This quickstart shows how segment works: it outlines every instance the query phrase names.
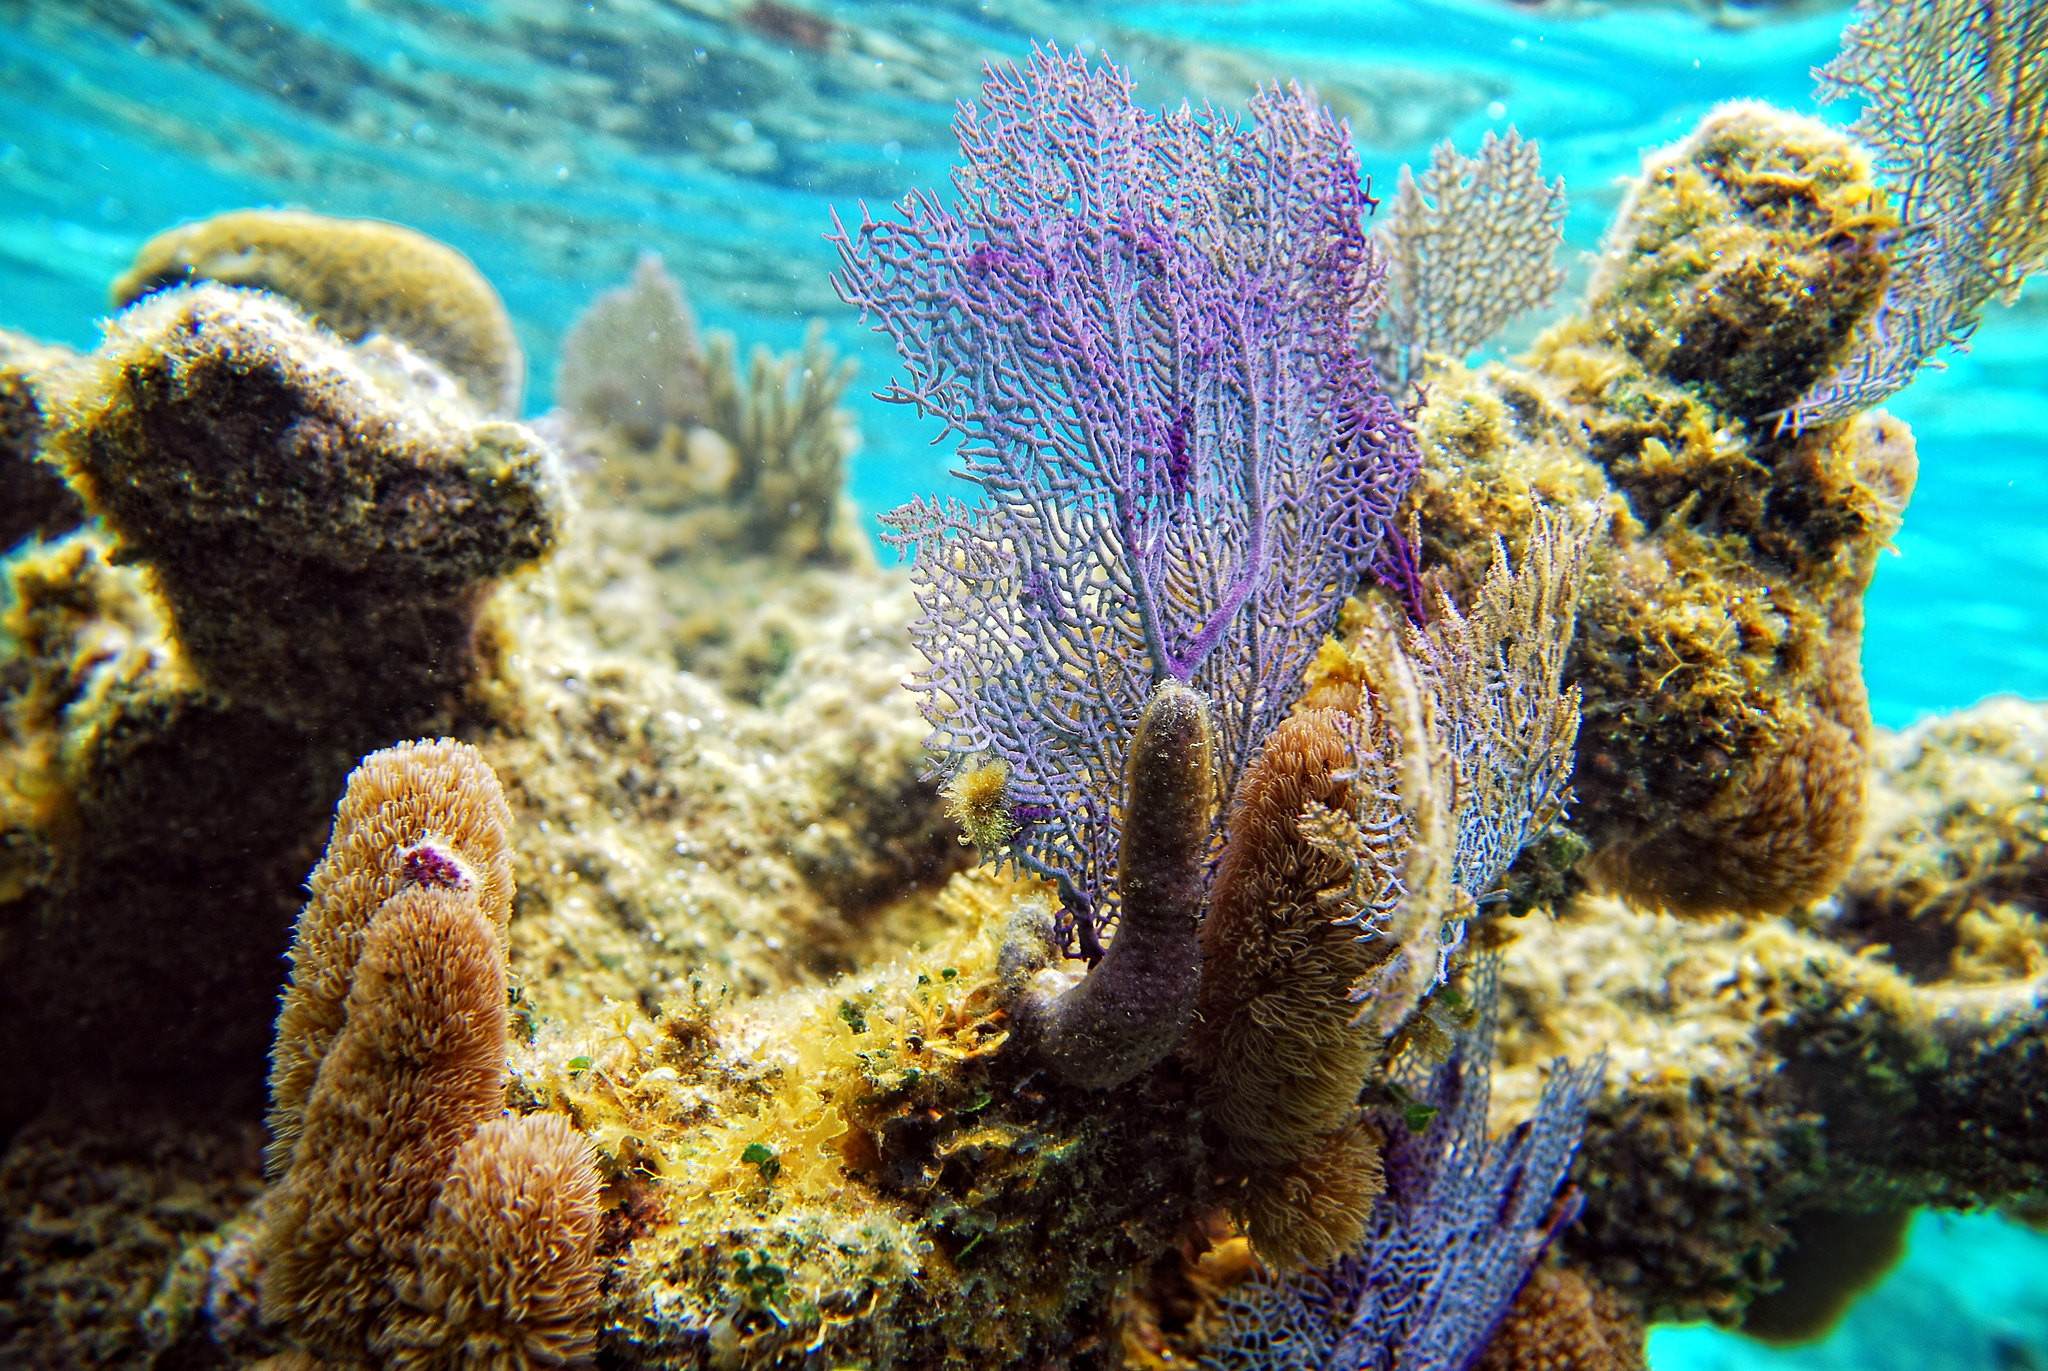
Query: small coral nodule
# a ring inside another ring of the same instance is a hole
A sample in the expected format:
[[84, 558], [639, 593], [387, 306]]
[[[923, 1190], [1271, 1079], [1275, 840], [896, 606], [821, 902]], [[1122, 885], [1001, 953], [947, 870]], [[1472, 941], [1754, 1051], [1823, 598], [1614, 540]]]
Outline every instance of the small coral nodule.
[[[1035, 1034], [1037, 1056], [1070, 1084], [1103, 1089], [1123, 1084], [1161, 1060], [1176, 1047], [1190, 1020], [1201, 973], [1201, 953], [1197, 930], [1205, 895], [1207, 840], [1216, 802], [1215, 734], [1202, 695], [1170, 679], [1156, 689], [1140, 718], [1128, 755], [1119, 870], [1122, 912], [1115, 938], [1099, 964], [1077, 983], [1054, 992], [1035, 984], [1022, 988], [1015, 1010]], [[1054, 956], [1053, 929], [1042, 906], [1025, 906], [1039, 917], [1012, 935], [1026, 944], [1038, 943], [1031, 960], [1042, 966]]]
[[1008, 844], [1018, 828], [1010, 796], [1008, 764], [999, 759], [993, 759], [958, 771], [943, 790], [949, 814], [961, 825], [967, 839], [985, 854], [996, 854]]

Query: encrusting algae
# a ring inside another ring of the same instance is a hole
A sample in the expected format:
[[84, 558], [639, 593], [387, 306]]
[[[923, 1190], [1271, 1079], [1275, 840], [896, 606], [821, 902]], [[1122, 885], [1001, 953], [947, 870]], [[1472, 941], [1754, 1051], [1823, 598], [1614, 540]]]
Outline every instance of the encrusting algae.
[[[962, 870], [1048, 820], [993, 751], [925, 776], [908, 581], [876, 567], [843, 498], [846, 372], [818, 339], [741, 377], [733, 342], [699, 339], [680, 288], [652, 259], [578, 326], [555, 415], [509, 423], [518, 372], [468, 266], [389, 226], [238, 215], [153, 242], [122, 290], [141, 294], [89, 358], [0, 339], [0, 490], [65, 478], [0, 565], [0, 1042], [14, 1079], [0, 1114], [0, 1365], [275, 1367], [1166, 1367], [1241, 1346], [1257, 1298], [1358, 1254], [1391, 1213], [1435, 1214], [1415, 1170], [1438, 1118], [1491, 1073], [1492, 1157], [1542, 1138], [1567, 1187], [1515, 1201], [1487, 1367], [1640, 1368], [1646, 1320], [1706, 1315], [1731, 1325], [1783, 1275], [1786, 1307], [1832, 1308], [1799, 1266], [1837, 1217], [2024, 1202], [2048, 1181], [2029, 1102], [2042, 1096], [2041, 706], [2001, 701], [1893, 737], [1871, 726], [1856, 660], [1863, 589], [1912, 489], [1912, 435], [1881, 413], [1796, 428], [1778, 416], [1839, 361], [1887, 287], [1893, 213], [1861, 150], [1822, 125], [1740, 104], [1646, 162], [1583, 305], [1516, 362], [1472, 369], [1414, 348], [1418, 597], [1363, 589], [1221, 795], [1208, 702], [1186, 684], [1151, 682], [1153, 757], [1129, 768], [1121, 917], [1159, 913], [1170, 958], [1068, 957], [1066, 890], [1017, 868]], [[392, 312], [396, 279], [363, 269], [373, 238], [446, 279], [442, 314]], [[256, 1124], [273, 1027], [267, 1191]], [[212, 246], [247, 241], [261, 272], [238, 280]], [[290, 987], [271, 1011], [295, 911]]]

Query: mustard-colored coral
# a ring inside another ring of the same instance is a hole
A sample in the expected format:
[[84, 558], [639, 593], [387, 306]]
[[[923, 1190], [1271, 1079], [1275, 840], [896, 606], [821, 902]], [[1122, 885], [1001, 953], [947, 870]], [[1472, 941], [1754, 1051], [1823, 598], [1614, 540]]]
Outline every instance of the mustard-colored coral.
[[[430, 745], [375, 758], [356, 774], [353, 796], [298, 943], [291, 992], [301, 1011], [280, 1024], [279, 1093], [272, 1107], [284, 1156], [266, 1214], [261, 1248], [263, 1313], [313, 1355], [335, 1365], [416, 1368], [574, 1364], [593, 1349], [597, 1293], [598, 1182], [586, 1142], [559, 1118], [500, 1118], [505, 1096], [508, 1013], [503, 920], [511, 895], [497, 782], [472, 754]], [[344, 993], [339, 1024], [324, 1036], [316, 1012], [337, 989]], [[372, 895], [391, 888], [364, 925], [348, 897]], [[457, 790], [437, 805], [425, 800], [441, 784]]]
[[311, 897], [297, 922], [290, 955], [293, 972], [277, 1022], [270, 1077], [271, 1172], [279, 1175], [290, 1160], [319, 1066], [346, 1020], [345, 1009], [369, 927], [383, 905], [402, 889], [428, 879], [456, 880], [473, 891], [480, 910], [501, 935], [510, 916], [513, 889], [509, 810], [494, 772], [473, 747], [447, 739], [400, 744], [367, 757], [349, 778], [325, 853], [309, 879]]
[[481, 410], [510, 417], [518, 414], [524, 387], [524, 359], [503, 304], [493, 287], [459, 251], [416, 231], [380, 220], [339, 218], [294, 210], [234, 211], [169, 230], [149, 240], [110, 291], [117, 307], [170, 287], [204, 281], [275, 293], [350, 343], [377, 333], [419, 351], [456, 378]]
[[1477, 1371], [1644, 1371], [1647, 1365], [1644, 1330], [1639, 1320], [1611, 1290], [1571, 1268], [1544, 1264], [1533, 1272], [1477, 1364]]

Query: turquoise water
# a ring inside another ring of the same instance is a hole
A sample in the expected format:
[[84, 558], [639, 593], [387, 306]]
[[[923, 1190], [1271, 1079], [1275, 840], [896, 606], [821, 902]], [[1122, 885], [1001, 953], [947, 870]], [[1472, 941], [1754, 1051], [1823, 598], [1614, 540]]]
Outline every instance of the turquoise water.
[[[545, 408], [557, 341], [578, 309], [652, 246], [687, 284], [707, 324], [787, 347], [815, 314], [879, 385], [892, 361], [839, 307], [828, 285], [827, 206], [850, 212], [944, 178], [952, 101], [973, 93], [983, 57], [1020, 54], [1034, 37], [1105, 48], [1138, 71], [1145, 98], [1235, 100], [1258, 78], [1299, 74], [1351, 119], [1376, 188], [1446, 135], [1467, 147], [1510, 122], [1539, 141], [1572, 193], [1571, 247], [1593, 248], [1643, 147], [1681, 136], [1713, 102], [1746, 95], [1812, 111], [1808, 68], [1833, 54], [1845, 14], [1832, 8], [1781, 19], [1725, 7], [1717, 24], [1683, 8], [1623, 8], [1558, 19], [1487, 3], [1195, 3], [1105, 7], [1048, 3], [845, 3], [801, 12], [770, 4], [523, 0], [340, 0], [181, 6], [144, 0], [0, 0], [0, 325], [89, 347], [108, 281], [159, 228], [229, 208], [273, 203], [402, 220], [463, 248], [506, 295], [533, 364], [529, 408]], [[1921, 487], [1869, 599], [1865, 669], [1879, 721], [1895, 726], [1999, 692], [2048, 693], [2048, 290], [2036, 288], [2012, 310], [1994, 310], [1970, 352], [1917, 382], [1892, 405], [1920, 437]], [[1772, 1354], [1708, 1330], [1659, 1331], [1652, 1354], [1660, 1371], [1754, 1367], [2016, 1367], [2048, 1364], [2048, 1241], [1985, 1217], [1920, 1219], [1908, 1263], [1821, 1348]], [[863, 399], [852, 493], [871, 512], [942, 482], [946, 455], [900, 413]]]

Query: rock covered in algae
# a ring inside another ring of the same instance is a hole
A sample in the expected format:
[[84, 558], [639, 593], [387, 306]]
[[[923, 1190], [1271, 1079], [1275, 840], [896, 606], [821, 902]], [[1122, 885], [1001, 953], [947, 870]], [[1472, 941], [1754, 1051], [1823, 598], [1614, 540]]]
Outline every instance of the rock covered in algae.
[[70, 349], [42, 344], [8, 330], [0, 328], [0, 553], [32, 535], [48, 540], [76, 526], [85, 519], [83, 507], [55, 463], [41, 458], [47, 417], [54, 406], [63, 375], [78, 358]]
[[1869, 837], [1836, 898], [1838, 910], [1829, 926], [1834, 936], [1855, 945], [1880, 945], [1890, 960], [1916, 979], [1995, 983], [2048, 970], [2048, 930], [2041, 921], [2048, 901], [2048, 716], [2039, 705], [2007, 697], [1881, 736], [1876, 748], [1884, 766], [1873, 787]]
[[[98, 521], [51, 544], [23, 546], [7, 560], [9, 661], [0, 697], [0, 890], [11, 954], [0, 972], [0, 1026], [13, 1109], [32, 1113], [47, 1082], [72, 1071], [127, 1079], [138, 1090], [246, 1090], [259, 1076], [260, 1038], [296, 893], [342, 777], [363, 751], [453, 719], [478, 668], [476, 614], [491, 582], [550, 548], [563, 507], [557, 458], [530, 429], [477, 417], [434, 365], [378, 339], [350, 348], [273, 296], [211, 284], [161, 292], [113, 321], [99, 350], [65, 369], [59, 404], [43, 419], [42, 458], [58, 461]], [[126, 1028], [139, 1013], [154, 1016], [149, 1033]]]
[[1871, 724], [1858, 661], [1864, 591], [1910, 495], [1916, 468], [1911, 433], [1881, 412], [1794, 433], [1774, 415], [1837, 359], [1883, 292], [1892, 219], [1863, 150], [1827, 126], [1751, 103], [1717, 109], [1688, 140], [1646, 158], [1579, 315], [1552, 327], [1519, 365], [1439, 369], [1419, 422], [1426, 468], [1413, 493], [1425, 557], [1455, 585], [1473, 585], [1497, 531], [1515, 547], [1540, 501], [1577, 509], [1606, 530], [1592, 557], [1572, 675], [1584, 693], [1573, 821], [1593, 846], [1586, 873], [1633, 899], [1685, 912], [1786, 911], [1828, 893], [1847, 870], [1862, 823]]
[[[1993, 957], [1961, 940], [1951, 957], [1926, 957], [1910, 942], [1896, 959], [1870, 940], [1871, 928], [1826, 907], [1798, 923], [1781, 918], [1678, 919], [1599, 898], [1556, 920], [1520, 925], [1502, 980], [1515, 1011], [1504, 1019], [1500, 1096], [1505, 1118], [1535, 1087], [1538, 1063], [1603, 1043], [1613, 1060], [1604, 1097], [1596, 1103], [1573, 1179], [1586, 1193], [1586, 1214], [1564, 1240], [1565, 1251], [1648, 1317], [1739, 1320], [1749, 1302], [1779, 1280], [1772, 1264], [1791, 1240], [1826, 1215], [1894, 1214], [1922, 1205], [1957, 1208], [2020, 1204], [2048, 1181], [2048, 1152], [2033, 1121], [2048, 1053], [2048, 971], [2030, 931], [2041, 912], [2039, 891], [2014, 888]], [[1982, 869], [1962, 861], [1946, 872], [1882, 858], [1923, 844], [1926, 816], [1943, 813], [1958, 852], [1995, 853], [2005, 841], [2039, 842], [2013, 821], [2038, 795], [2024, 776], [2038, 755], [1998, 748], [2040, 736], [2045, 707], [2001, 701], [1879, 742], [1890, 763], [1876, 789], [1917, 796], [1917, 804], [1885, 805], [1841, 908], [1912, 906], [1970, 910]], [[2004, 786], [1974, 788], [1988, 771], [2005, 774]]]
[[525, 364], [507, 312], [495, 289], [458, 250], [414, 230], [381, 220], [340, 218], [293, 210], [234, 211], [169, 230], [149, 240], [110, 291], [115, 305], [122, 308], [166, 288], [206, 281], [276, 294], [349, 343], [380, 334], [432, 359], [463, 387], [471, 401], [485, 412], [516, 418], [521, 406]]
[[255, 293], [208, 285], [159, 293], [114, 321], [55, 440], [61, 457], [131, 560], [146, 561], [172, 611], [178, 641], [207, 688], [304, 724], [387, 713], [400, 731], [459, 686], [468, 673], [472, 618], [481, 584], [544, 555], [554, 541], [562, 496], [554, 454], [529, 429], [476, 420], [464, 410], [395, 383], [288, 306]]

